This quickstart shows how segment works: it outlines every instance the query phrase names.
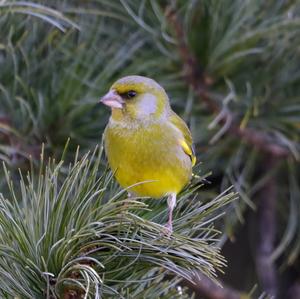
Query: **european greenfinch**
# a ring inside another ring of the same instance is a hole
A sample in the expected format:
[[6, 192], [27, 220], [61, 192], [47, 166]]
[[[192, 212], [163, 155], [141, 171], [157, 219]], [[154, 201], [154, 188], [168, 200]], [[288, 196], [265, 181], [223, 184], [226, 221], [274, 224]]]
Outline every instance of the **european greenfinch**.
[[123, 188], [128, 188], [129, 192], [138, 196], [145, 196], [155, 198], [167, 197], [169, 214], [166, 226], [172, 233], [172, 215], [176, 202], [176, 196], [189, 181], [192, 175], [192, 168], [196, 161], [192, 143], [192, 136], [185, 122], [171, 109], [168, 96], [163, 88], [156, 82], [150, 78], [139, 76], [127, 76], [115, 82], [106, 95], [101, 98], [100, 102], [110, 107], [112, 112], [104, 133], [104, 145], [109, 164], [115, 175], [116, 179]]

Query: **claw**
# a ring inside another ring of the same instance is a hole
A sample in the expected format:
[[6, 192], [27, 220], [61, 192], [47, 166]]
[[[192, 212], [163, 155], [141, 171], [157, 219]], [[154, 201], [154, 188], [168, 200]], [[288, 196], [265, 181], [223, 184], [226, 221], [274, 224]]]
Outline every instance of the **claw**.
[[164, 230], [165, 236], [166, 234], [169, 238], [171, 236], [173, 231], [173, 227], [172, 223], [167, 222], [169, 223], [165, 224], [164, 229], [165, 227], [165, 232]]

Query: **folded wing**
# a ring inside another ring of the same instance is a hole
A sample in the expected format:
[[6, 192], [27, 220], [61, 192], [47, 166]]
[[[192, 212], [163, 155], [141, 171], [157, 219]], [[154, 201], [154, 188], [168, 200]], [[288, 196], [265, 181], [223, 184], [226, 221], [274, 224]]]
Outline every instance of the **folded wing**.
[[171, 111], [169, 118], [170, 122], [179, 130], [180, 130], [183, 136], [179, 141], [179, 142], [182, 147], [184, 151], [190, 158], [192, 162], [192, 166], [194, 166], [196, 162], [196, 158], [194, 149], [193, 145], [192, 136], [189, 129], [186, 124], [175, 112]]

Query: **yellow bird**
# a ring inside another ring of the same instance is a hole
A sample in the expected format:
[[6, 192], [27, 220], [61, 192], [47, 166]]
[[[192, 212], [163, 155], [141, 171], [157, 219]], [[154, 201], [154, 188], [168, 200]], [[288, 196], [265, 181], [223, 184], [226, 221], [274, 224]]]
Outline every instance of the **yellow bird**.
[[139, 196], [146, 196], [154, 198], [168, 197], [169, 216], [167, 226], [168, 230], [172, 233], [172, 215], [176, 202], [176, 196], [190, 180], [192, 173], [192, 168], [196, 161], [195, 155], [192, 144], [192, 136], [185, 122], [171, 109], [168, 96], [163, 88], [156, 82], [150, 78], [139, 76], [127, 76], [115, 82], [106, 95], [99, 101], [111, 108], [112, 112], [104, 133], [105, 150], [109, 164], [119, 184], [124, 188], [129, 188], [129, 192]]

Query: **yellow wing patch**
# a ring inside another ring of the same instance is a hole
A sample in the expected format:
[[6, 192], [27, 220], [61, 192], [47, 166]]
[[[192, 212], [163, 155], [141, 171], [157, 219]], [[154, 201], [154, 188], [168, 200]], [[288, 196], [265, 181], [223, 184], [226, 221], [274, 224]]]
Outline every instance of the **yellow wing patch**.
[[192, 162], [192, 166], [194, 166], [196, 163], [196, 157], [194, 152], [193, 147], [191, 147], [187, 144], [185, 140], [181, 140], [179, 141], [185, 153], [190, 156]]
[[184, 138], [179, 140], [180, 144], [182, 147], [185, 153], [190, 156], [192, 162], [192, 166], [194, 166], [196, 162], [196, 158], [195, 153], [192, 142], [192, 137], [190, 132], [186, 124], [176, 113], [172, 111], [170, 116], [169, 119], [174, 126], [182, 132], [183, 137]]

